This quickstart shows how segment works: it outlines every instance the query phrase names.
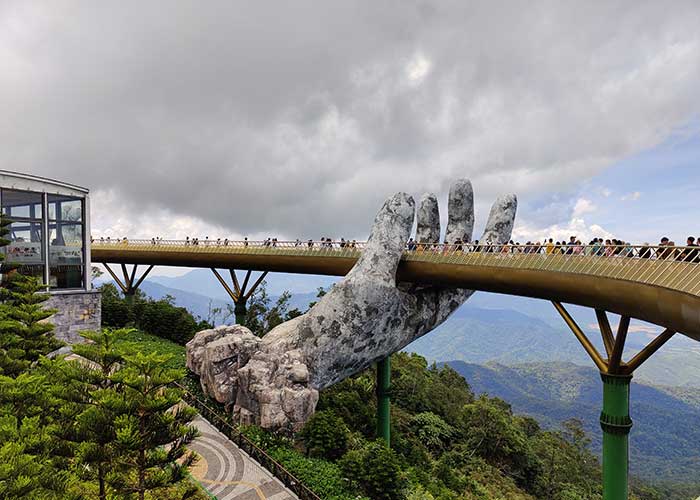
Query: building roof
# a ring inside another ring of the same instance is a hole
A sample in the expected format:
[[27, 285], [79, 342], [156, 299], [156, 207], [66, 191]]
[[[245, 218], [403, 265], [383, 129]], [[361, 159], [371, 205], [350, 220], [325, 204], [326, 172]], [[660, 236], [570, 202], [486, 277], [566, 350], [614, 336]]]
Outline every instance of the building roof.
[[89, 189], [73, 184], [49, 178], [23, 173], [4, 170], [0, 170], [0, 186], [8, 188], [62, 194], [67, 194], [79, 196], [83, 196], [89, 194]]

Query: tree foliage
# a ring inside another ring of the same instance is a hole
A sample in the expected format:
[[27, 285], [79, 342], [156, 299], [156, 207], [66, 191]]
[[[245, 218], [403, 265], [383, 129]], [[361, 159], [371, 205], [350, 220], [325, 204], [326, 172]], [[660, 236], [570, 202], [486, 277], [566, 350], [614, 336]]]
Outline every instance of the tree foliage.
[[211, 324], [197, 319], [186, 309], [175, 305], [173, 296], [167, 296], [157, 300], [146, 297], [142, 292], [138, 291], [131, 302], [122, 295], [112, 283], [102, 284], [99, 289], [102, 294], [102, 322], [104, 326], [119, 328], [128, 327], [133, 327], [146, 332], [172, 341], [182, 345], [186, 344], [198, 331], [211, 327]]
[[331, 411], [319, 411], [311, 417], [299, 434], [298, 436], [303, 442], [308, 455], [332, 458], [337, 458], [343, 455], [347, 449], [349, 432], [345, 422]]
[[100, 394], [98, 401], [115, 414], [116, 447], [119, 453], [116, 470], [109, 478], [111, 485], [126, 497], [135, 496], [140, 500], [144, 500], [146, 492], [169, 487], [185, 478], [187, 468], [194, 462], [195, 454], [186, 451], [185, 446], [197, 436], [196, 428], [188, 425], [197, 413], [191, 408], [180, 404], [181, 392], [169, 385], [185, 376], [181, 371], [162, 368], [168, 356], [137, 352], [133, 354], [124, 354], [125, 366], [110, 377], [120, 390]]
[[16, 376], [26, 370], [41, 357], [63, 345], [52, 334], [53, 326], [45, 321], [56, 311], [43, 309], [43, 303], [49, 298], [36, 278], [26, 276], [13, 272], [4, 281], [4, 301], [0, 308], [0, 373], [10, 376]]
[[285, 292], [281, 295], [273, 302], [267, 292], [266, 282], [262, 281], [248, 301], [245, 322], [245, 326], [251, 330], [256, 336], [261, 337], [280, 324], [302, 314], [298, 309], [289, 310], [289, 303], [291, 296], [290, 292]]

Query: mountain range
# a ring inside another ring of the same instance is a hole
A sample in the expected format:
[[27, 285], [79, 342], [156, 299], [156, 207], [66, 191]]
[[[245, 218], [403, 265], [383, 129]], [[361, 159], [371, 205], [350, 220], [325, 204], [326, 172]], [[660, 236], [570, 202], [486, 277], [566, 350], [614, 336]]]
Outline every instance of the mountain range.
[[[519, 364], [510, 366], [494, 363], [483, 365], [454, 361], [446, 363], [466, 379], [476, 394], [484, 393], [503, 399], [511, 405], [515, 413], [531, 415], [547, 428], [558, 428], [561, 422], [570, 418], [580, 419], [592, 440], [592, 450], [599, 454], [601, 447], [601, 433], [598, 421], [602, 405], [601, 378], [595, 369], [561, 362]], [[643, 383], [632, 382], [631, 390], [631, 414], [634, 424], [630, 437], [630, 468], [633, 473], [652, 480], [666, 480], [676, 482], [693, 482], [700, 478], [700, 396], [700, 389], [688, 389], [685, 397], [678, 394], [675, 388], [656, 387]]]

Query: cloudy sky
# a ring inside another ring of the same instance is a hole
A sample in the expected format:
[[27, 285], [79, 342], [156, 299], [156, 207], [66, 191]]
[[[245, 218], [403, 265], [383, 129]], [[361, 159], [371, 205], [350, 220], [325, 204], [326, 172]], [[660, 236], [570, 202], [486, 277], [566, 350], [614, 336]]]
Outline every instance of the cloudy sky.
[[127, 1], [0, 0], [0, 168], [53, 177], [88, 187], [93, 191], [93, 232], [95, 236], [166, 237], [202, 236], [308, 238], [321, 236], [365, 238], [374, 214], [384, 198], [396, 191], [446, 193], [453, 178], [471, 177], [482, 222], [495, 195], [516, 192], [521, 202], [516, 237], [521, 240], [578, 235], [583, 239], [614, 234], [631, 241], [656, 241], [662, 232], [679, 241], [689, 232], [700, 233], [697, 221], [700, 179], [700, 2], [624, 1], [429, 1], [343, 2]]

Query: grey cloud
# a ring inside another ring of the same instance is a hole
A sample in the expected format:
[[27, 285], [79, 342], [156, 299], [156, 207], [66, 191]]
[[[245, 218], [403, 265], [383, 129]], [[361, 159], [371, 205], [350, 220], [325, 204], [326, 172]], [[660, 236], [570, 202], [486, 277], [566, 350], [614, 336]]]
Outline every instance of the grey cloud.
[[[240, 233], [267, 231], [278, 235], [316, 237], [323, 234], [362, 237], [377, 207], [392, 191], [435, 191], [445, 198], [450, 178], [470, 177], [478, 191], [477, 212], [485, 215], [489, 207], [478, 204], [502, 192], [517, 191], [523, 201], [546, 191], [568, 189], [624, 156], [655, 144], [700, 111], [700, 6], [694, 1], [676, 2], [672, 10], [661, 3], [607, 2], [598, 4], [575, 2], [230, 2], [167, 1], [137, 2], [35, 2], [3, 1], [0, 15], [0, 167], [48, 175], [96, 188], [117, 190], [128, 215], [166, 207], [174, 216], [190, 215]], [[411, 81], [408, 68], [424, 59], [426, 73]]]

